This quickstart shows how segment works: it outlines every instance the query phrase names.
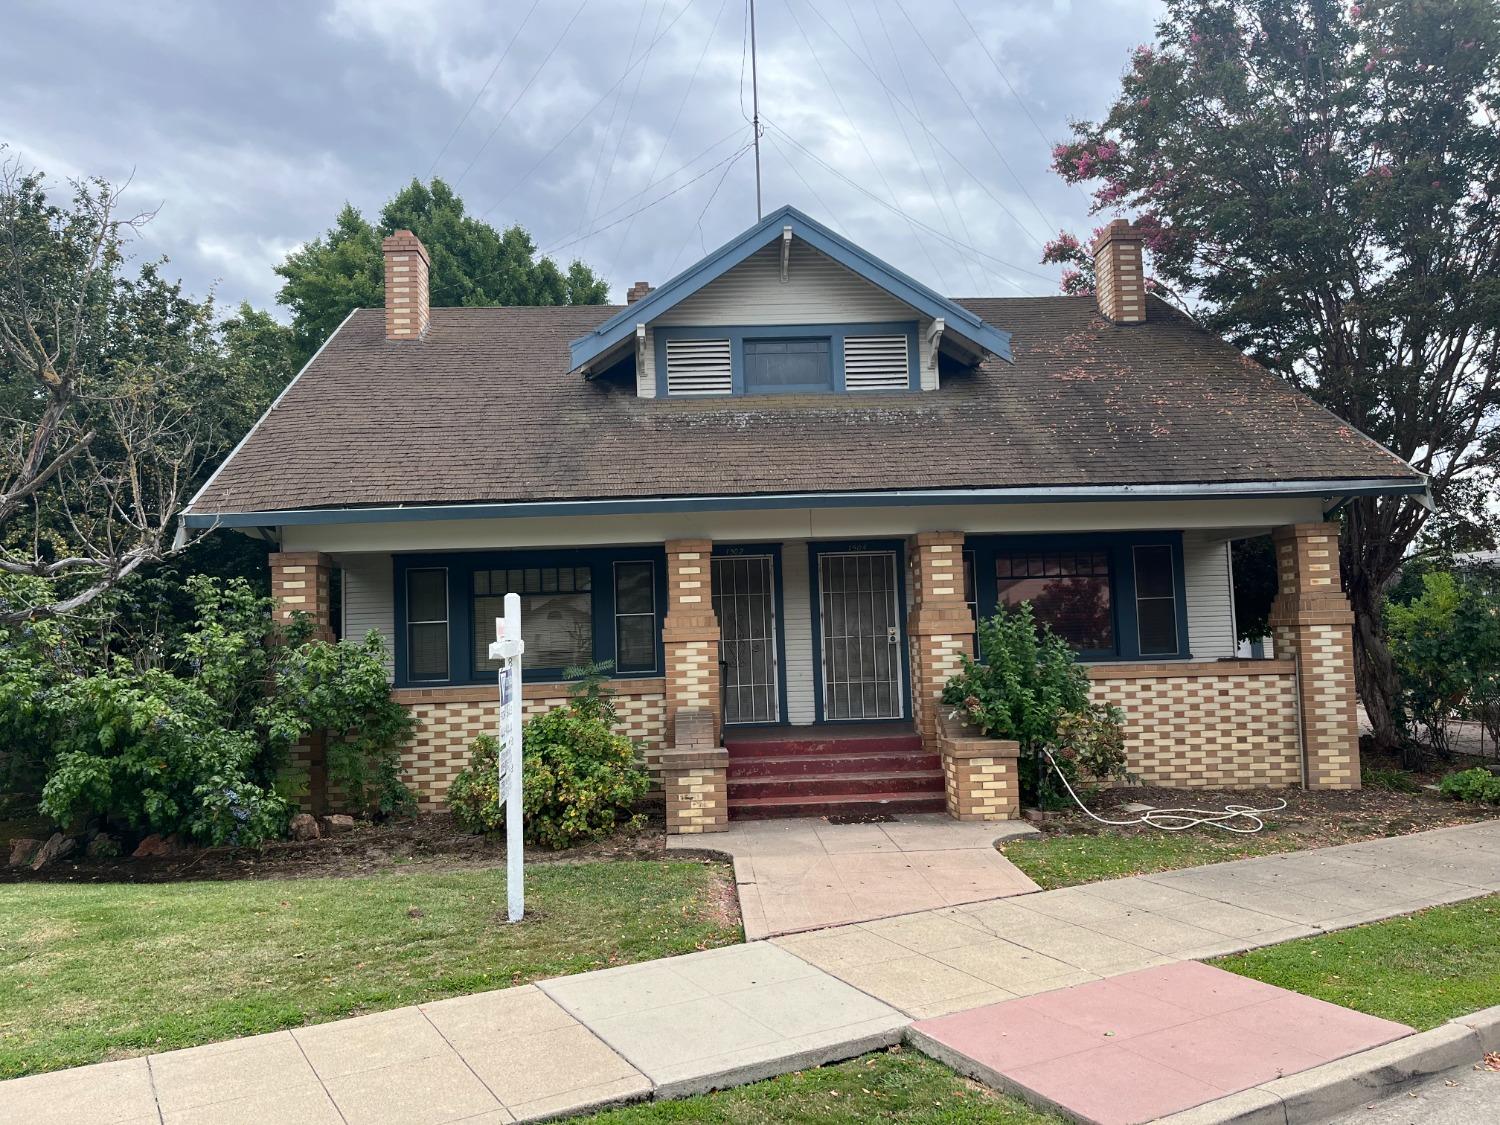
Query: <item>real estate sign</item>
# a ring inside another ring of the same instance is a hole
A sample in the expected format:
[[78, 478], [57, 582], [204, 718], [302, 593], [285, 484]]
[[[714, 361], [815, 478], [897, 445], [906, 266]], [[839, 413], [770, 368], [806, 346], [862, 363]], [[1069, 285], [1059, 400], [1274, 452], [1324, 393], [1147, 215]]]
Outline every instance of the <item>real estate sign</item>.
[[489, 649], [489, 657], [499, 661], [498, 782], [497, 799], [505, 804], [508, 918], [511, 923], [520, 921], [524, 912], [524, 849], [522, 827], [522, 662], [524, 647], [521, 632], [520, 595], [508, 592], [504, 599], [504, 616], [496, 619], [496, 639]]

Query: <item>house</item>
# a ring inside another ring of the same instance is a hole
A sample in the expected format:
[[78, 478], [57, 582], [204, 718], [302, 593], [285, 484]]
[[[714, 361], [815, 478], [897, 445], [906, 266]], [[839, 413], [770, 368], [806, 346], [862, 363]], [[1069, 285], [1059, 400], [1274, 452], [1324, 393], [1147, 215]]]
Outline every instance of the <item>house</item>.
[[[623, 726], [661, 777], [674, 826], [713, 829], [734, 816], [835, 809], [944, 807], [966, 816], [1013, 816], [1015, 757], [946, 743], [938, 702], [944, 682], [974, 648], [975, 618], [1025, 598], [1086, 660], [1097, 697], [1124, 710], [1132, 772], [1161, 786], [1359, 785], [1349, 604], [1341, 592], [1333, 511], [1353, 495], [1426, 495], [1422, 475], [1145, 291], [1140, 231], [1117, 220], [1096, 239], [1097, 296], [946, 299], [793, 208], [784, 206], [657, 289], [638, 282], [624, 307], [430, 308], [426, 249], [407, 231], [384, 240], [386, 308], [353, 311], [190, 504], [187, 526], [231, 528], [275, 541], [274, 588], [284, 612], [307, 611], [327, 630], [334, 570], [346, 635], [377, 630], [389, 643], [394, 694], [420, 721], [406, 768], [424, 803], [439, 803], [473, 736], [494, 726], [496, 687], [486, 653], [504, 593], [521, 595], [527, 644], [526, 707], [540, 710], [566, 699], [563, 667], [609, 659]], [[1281, 566], [1273, 659], [1237, 660], [1228, 544], [1237, 536], [1273, 533]]]

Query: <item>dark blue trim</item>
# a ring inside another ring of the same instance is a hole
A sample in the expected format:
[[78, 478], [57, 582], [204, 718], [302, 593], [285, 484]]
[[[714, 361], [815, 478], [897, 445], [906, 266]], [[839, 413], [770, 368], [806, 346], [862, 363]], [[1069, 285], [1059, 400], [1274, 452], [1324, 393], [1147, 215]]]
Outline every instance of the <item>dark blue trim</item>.
[[223, 513], [186, 513], [181, 520], [189, 528], [260, 528], [272, 531], [279, 526], [326, 525], [549, 516], [764, 510], [1092, 502], [1114, 502], [1348, 497], [1368, 495], [1422, 496], [1428, 489], [1424, 483], [1390, 479], [1353, 481], [1229, 482], [1221, 484], [1050, 486], [983, 489], [896, 490], [745, 495], [635, 497], [532, 502], [441, 504], [422, 503], [388, 506], [289, 509]]
[[[859, 391], [858, 394], [900, 393], [920, 390], [920, 353], [918, 345], [918, 324], [914, 321], [891, 321], [887, 322], [778, 325], [667, 326], [654, 330], [655, 366], [658, 397], [669, 397], [667, 373], [666, 348], [669, 339], [728, 339], [731, 345], [732, 391], [733, 395], [796, 393], [846, 393], [844, 375], [844, 341], [846, 336], [906, 334], [908, 341], [908, 387], [898, 391]], [[749, 391], [745, 384], [744, 341], [748, 339], [803, 339], [829, 338], [833, 381], [832, 389], [791, 387], [769, 391]]]
[[[998, 607], [998, 583], [995, 572], [996, 555], [1013, 551], [1094, 550], [1110, 554], [1110, 593], [1115, 643], [1113, 650], [1080, 652], [1079, 659], [1092, 662], [1190, 659], [1182, 533], [1178, 532], [1103, 532], [1004, 536], [1000, 535], [968, 536], [964, 549], [974, 552], [976, 593], [980, 618], [992, 617]], [[1139, 647], [1134, 559], [1135, 546], [1169, 546], [1172, 551], [1178, 648], [1174, 653], [1141, 654]]]
[[[490, 569], [587, 566], [591, 572], [591, 606], [594, 661], [615, 659], [614, 568], [615, 562], [650, 561], [654, 567], [656, 626], [656, 667], [651, 670], [610, 673], [616, 679], [652, 678], [664, 675], [665, 655], [660, 629], [667, 600], [665, 552], [659, 544], [638, 547], [455, 552], [400, 554], [393, 556], [395, 683], [397, 687], [424, 687], [489, 683], [493, 674], [475, 671], [473, 657], [474, 623], [470, 618], [474, 571]], [[449, 678], [445, 680], [410, 680], [407, 651], [407, 570], [443, 567], [448, 571], [449, 629]], [[535, 667], [523, 664], [525, 682], [561, 682], [563, 669]]]
[[637, 323], [649, 323], [781, 236], [786, 226], [798, 238], [931, 319], [943, 318], [946, 329], [1011, 363], [1010, 333], [993, 327], [973, 313], [884, 262], [794, 208], [785, 205], [641, 299], [621, 310], [588, 334], [570, 342], [570, 370], [576, 370], [633, 336]]
[[905, 583], [906, 563], [904, 540], [875, 539], [871, 540], [823, 541], [809, 543], [809, 595], [813, 652], [815, 719], [817, 723], [865, 722], [874, 720], [862, 719], [838, 720], [825, 718], [822, 664], [824, 654], [821, 627], [821, 577], [819, 561], [822, 554], [860, 552], [883, 553], [894, 552], [896, 574], [898, 639], [901, 667], [900, 684], [901, 712], [899, 720], [911, 719], [910, 698], [909, 643], [907, 632], [907, 607]]
[[742, 723], [732, 724], [736, 730], [759, 726], [788, 726], [787, 677], [781, 543], [760, 543], [744, 544], [715, 542], [712, 551], [713, 557], [771, 556], [773, 564], [773, 583], [775, 626], [775, 641], [777, 648], [777, 666], [779, 719], [776, 723]]

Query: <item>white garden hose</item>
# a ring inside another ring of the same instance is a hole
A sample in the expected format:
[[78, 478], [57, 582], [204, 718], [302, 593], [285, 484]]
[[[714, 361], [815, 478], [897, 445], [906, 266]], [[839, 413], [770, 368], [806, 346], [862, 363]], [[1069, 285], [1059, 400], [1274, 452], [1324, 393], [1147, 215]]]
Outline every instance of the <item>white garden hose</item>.
[[[1113, 820], [1102, 817], [1090, 810], [1079, 797], [1049, 750], [1043, 747], [1042, 751], [1073, 800], [1084, 813], [1100, 824], [1121, 827], [1144, 825], [1171, 832], [1207, 825], [1235, 834], [1256, 834], [1265, 828], [1263, 815], [1280, 811], [1288, 807], [1288, 802], [1281, 798], [1274, 807], [1258, 808], [1237, 804], [1228, 804], [1219, 812], [1190, 808], [1151, 809], [1129, 820]], [[1243, 826], [1237, 826], [1234, 822], [1238, 820], [1248, 822]]]

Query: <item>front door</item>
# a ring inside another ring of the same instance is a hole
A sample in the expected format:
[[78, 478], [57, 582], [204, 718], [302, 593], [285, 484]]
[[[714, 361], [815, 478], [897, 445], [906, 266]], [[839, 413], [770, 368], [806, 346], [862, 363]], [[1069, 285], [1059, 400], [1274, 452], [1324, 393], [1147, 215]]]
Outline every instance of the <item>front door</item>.
[[724, 724], [757, 723], [776, 723], [781, 720], [778, 679], [774, 585], [774, 559], [769, 555], [737, 555], [712, 558], [712, 602], [721, 632], [720, 654]]
[[901, 718], [903, 710], [901, 635], [896, 552], [882, 551], [819, 554], [819, 572], [823, 714], [827, 720], [873, 720]]

